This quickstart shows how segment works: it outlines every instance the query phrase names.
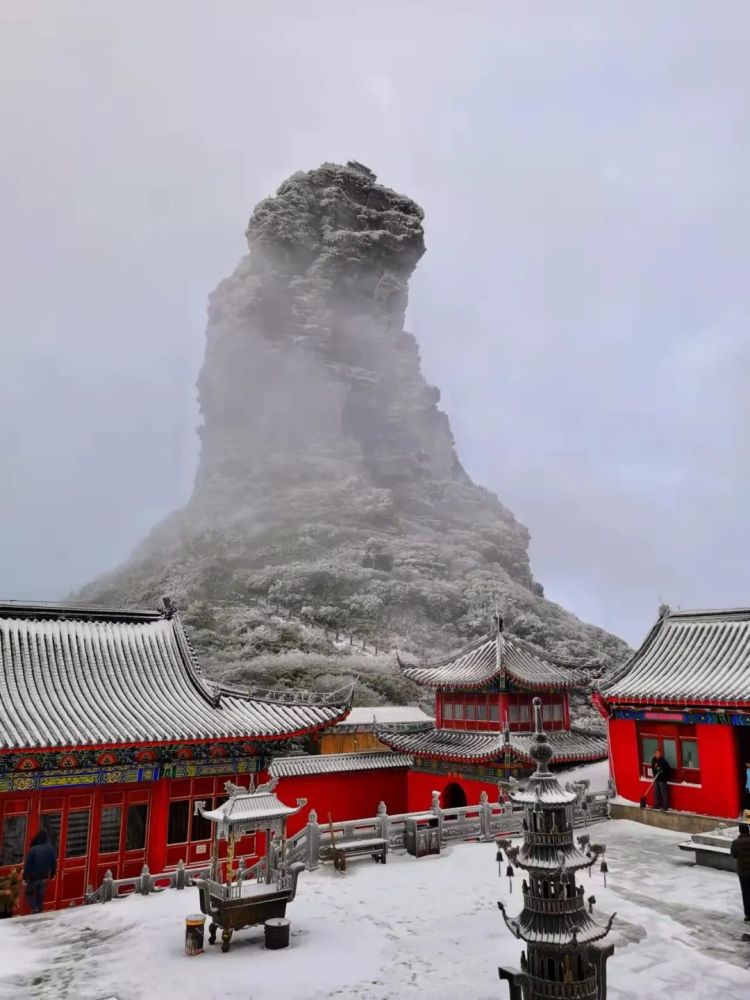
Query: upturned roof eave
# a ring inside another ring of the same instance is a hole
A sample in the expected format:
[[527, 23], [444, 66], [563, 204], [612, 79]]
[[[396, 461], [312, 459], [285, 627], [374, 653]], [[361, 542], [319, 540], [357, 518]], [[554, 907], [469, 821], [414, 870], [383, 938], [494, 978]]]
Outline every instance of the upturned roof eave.
[[[533, 691], [555, 691], [585, 688], [590, 685], [583, 673], [588, 665], [557, 660], [546, 652], [511, 634], [500, 633], [496, 636], [486, 636], [441, 659], [416, 665], [405, 664], [397, 651], [396, 656], [398, 665], [404, 675], [415, 683], [433, 690], [456, 691], [483, 689], [498, 681], [511, 681], [523, 689]], [[529, 658], [536, 663], [540, 673], [546, 672], [552, 676], [531, 677], [513, 666], [513, 655]], [[484, 658], [494, 657], [494, 662], [485, 666], [480, 664], [469, 667], [477, 674], [465, 678], [460, 675], [468, 668], [457, 664], [477, 652]], [[457, 677], [450, 676], [450, 670], [455, 670]]]

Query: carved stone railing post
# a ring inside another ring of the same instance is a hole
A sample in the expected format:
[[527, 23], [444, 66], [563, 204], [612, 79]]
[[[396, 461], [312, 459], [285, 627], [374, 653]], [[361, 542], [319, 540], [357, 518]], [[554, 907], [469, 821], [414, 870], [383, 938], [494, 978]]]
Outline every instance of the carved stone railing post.
[[151, 881], [149, 869], [147, 864], [144, 864], [135, 891], [143, 895], [148, 895], [151, 889]]
[[438, 826], [441, 844], [443, 840], [443, 811], [440, 806], [440, 793], [436, 791], [432, 792], [431, 812], [438, 817]]
[[389, 837], [390, 823], [385, 803], [381, 801], [378, 806], [377, 813], [379, 828], [379, 833], [380, 837], [388, 841]]
[[482, 791], [480, 795], [479, 810], [480, 834], [480, 840], [487, 842], [494, 840], [491, 829], [492, 811], [486, 791]]
[[102, 888], [101, 901], [104, 902], [112, 901], [114, 889], [112, 871], [107, 868], [102, 884]]
[[320, 840], [320, 830], [316, 809], [311, 809], [309, 813], [305, 834], [305, 844], [306, 852], [305, 863], [307, 870], [313, 870], [317, 868], [319, 864]]
[[174, 883], [176, 889], [181, 890], [185, 888], [187, 879], [184, 860], [180, 859], [178, 862]]

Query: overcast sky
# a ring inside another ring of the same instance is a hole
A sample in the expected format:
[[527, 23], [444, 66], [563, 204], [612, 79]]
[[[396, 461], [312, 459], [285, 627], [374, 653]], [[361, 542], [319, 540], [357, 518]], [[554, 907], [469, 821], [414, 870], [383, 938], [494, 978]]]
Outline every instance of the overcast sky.
[[552, 599], [636, 643], [654, 620], [660, 600], [681, 607], [749, 604], [750, 414], [750, 274], [750, 6], [745, 2], [503, 2], [253, 2], [2, 0], [0, 13], [0, 338], [3, 474], [0, 480], [0, 597], [54, 599], [121, 561], [156, 522], [188, 497], [197, 454], [195, 380], [203, 353], [206, 295], [246, 251], [243, 232], [253, 206], [294, 170], [356, 158], [425, 207], [428, 250], [413, 281], [409, 314], [428, 379], [440, 387], [464, 465], [530, 528], [532, 568]]

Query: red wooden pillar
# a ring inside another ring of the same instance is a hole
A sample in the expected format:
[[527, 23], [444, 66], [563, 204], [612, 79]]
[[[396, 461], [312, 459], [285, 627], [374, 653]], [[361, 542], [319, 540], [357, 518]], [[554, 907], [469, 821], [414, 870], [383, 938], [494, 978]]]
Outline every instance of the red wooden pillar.
[[150, 798], [150, 818], [148, 830], [147, 855], [147, 862], [150, 872], [155, 874], [163, 871], [166, 865], [167, 834], [168, 824], [170, 779], [163, 778], [152, 783]]
[[499, 706], [500, 728], [504, 727], [506, 719], [509, 713], [509, 696], [507, 692], [501, 692], [499, 695]]
[[442, 728], [442, 692], [437, 690], [435, 698], [436, 728]]
[[568, 691], [562, 691], [563, 717], [563, 727], [566, 731], [570, 729], [570, 721], [569, 698]]

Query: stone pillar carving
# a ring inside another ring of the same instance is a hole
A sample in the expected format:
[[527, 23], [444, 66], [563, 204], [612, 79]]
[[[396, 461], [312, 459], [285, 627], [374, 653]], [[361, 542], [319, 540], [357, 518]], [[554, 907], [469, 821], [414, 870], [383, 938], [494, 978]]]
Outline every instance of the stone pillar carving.
[[307, 870], [313, 870], [317, 868], [319, 863], [320, 841], [320, 830], [316, 809], [311, 809], [309, 813], [307, 826], [305, 832], [305, 848], [306, 850], [305, 863]]
[[491, 828], [492, 811], [489, 803], [487, 791], [482, 791], [480, 795], [479, 810], [480, 832], [480, 840], [486, 842], [492, 841], [493, 839]]
[[386, 804], [382, 801], [378, 804], [377, 816], [380, 833], [380, 837], [388, 841], [389, 837], [390, 821], [387, 812]]
[[431, 807], [430, 811], [438, 817], [438, 826], [441, 844], [443, 840], [443, 812], [440, 806], [440, 793], [433, 790], [432, 795]]

